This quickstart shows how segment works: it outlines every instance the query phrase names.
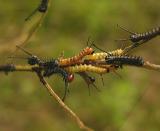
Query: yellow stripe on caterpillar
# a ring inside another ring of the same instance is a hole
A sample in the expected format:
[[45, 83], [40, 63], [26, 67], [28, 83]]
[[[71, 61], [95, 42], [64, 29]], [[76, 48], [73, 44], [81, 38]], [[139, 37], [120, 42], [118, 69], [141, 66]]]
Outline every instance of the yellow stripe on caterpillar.
[[88, 60], [98, 60], [105, 59], [105, 58], [108, 54], [104, 52], [100, 52], [102, 53], [93, 53], [92, 55], [88, 55], [83, 59]]
[[118, 56], [123, 55], [124, 51], [122, 49], [118, 49], [113, 51], [108, 52], [109, 55], [112, 56]]
[[102, 60], [109, 56], [119, 56], [123, 54], [124, 53], [122, 49], [118, 49], [113, 51], [107, 52], [93, 53], [93, 54], [85, 56], [84, 59], [85, 60], [92, 60], [90, 61], [98, 60]]
[[66, 67], [64, 68], [67, 72], [71, 73], [86, 72], [91, 72], [99, 74], [103, 74], [107, 72], [107, 69], [101, 67], [91, 66], [93, 65], [89, 65], [83, 64], [85, 65], [80, 64], [82, 65], [78, 65]]

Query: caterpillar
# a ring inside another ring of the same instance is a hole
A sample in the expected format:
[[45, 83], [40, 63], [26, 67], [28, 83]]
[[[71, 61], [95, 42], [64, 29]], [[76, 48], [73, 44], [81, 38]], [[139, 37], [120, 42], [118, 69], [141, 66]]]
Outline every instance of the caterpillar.
[[7, 58], [16, 58], [20, 59], [18, 58], [23, 59], [27, 59], [27, 63], [30, 65], [37, 65], [35, 64], [39, 65], [43, 63], [45, 63], [35, 55], [34, 55], [20, 46], [16, 45], [16, 47], [28, 55], [30, 57], [11, 57], [13, 56]]
[[65, 67], [64, 68], [67, 72], [72, 73], [87, 72], [91, 72], [99, 74], [103, 74], [107, 72], [107, 69], [100, 67], [93, 66], [91, 65], [82, 64], [73, 66]]
[[62, 75], [63, 79], [68, 82], [72, 82], [73, 78], [74, 80], [74, 75], [67, 72], [62, 68], [60, 66], [59, 68], [58, 61], [59, 60], [53, 59], [52, 60], [44, 62], [43, 64], [42, 62], [40, 66], [43, 67], [44, 73], [43, 71], [43, 76], [46, 77], [50, 77], [52, 75], [57, 73]]
[[62, 99], [64, 102], [64, 98], [65, 99], [68, 87], [68, 83], [73, 81], [74, 77], [74, 75], [65, 71], [64, 69], [60, 67], [57, 59], [43, 60], [39, 59], [37, 56], [33, 55], [29, 52], [23, 48], [19, 46], [16, 47], [18, 48], [24, 52], [28, 55], [30, 56], [26, 58], [24, 58], [28, 60], [28, 64], [31, 65], [38, 65], [43, 69], [42, 72], [44, 77], [49, 77], [54, 74], [61, 74], [61, 76], [62, 76], [65, 83], [65, 91], [64, 95]]
[[140, 66], [143, 66], [144, 64], [144, 59], [143, 61], [142, 57], [133, 56], [129, 56], [125, 55], [126, 56], [112, 56], [106, 57], [106, 64], [113, 65], [117, 65], [122, 68], [122, 67], [125, 63], [125, 65]]
[[68, 66], [72, 65], [77, 64], [81, 61], [84, 56], [92, 54], [94, 51], [92, 48], [88, 47], [87, 47], [83, 49], [79, 54], [74, 56], [70, 58], [68, 58], [62, 59], [64, 58], [59, 59], [59, 66]]
[[150, 40], [155, 37], [159, 35], [160, 35], [160, 27], [158, 27], [154, 28], [149, 31], [142, 33], [137, 33], [130, 31], [129, 30], [124, 28], [124, 27], [118, 25], [121, 29], [131, 34], [129, 38], [130, 39], [119, 39], [122, 41], [130, 40], [131, 42], [136, 43], [142, 41], [143, 43]]
[[39, 4], [38, 11], [41, 12], [46, 12], [48, 7], [48, 0], [42, 0], [40, 6]]
[[118, 49], [113, 51], [108, 52], [94, 53], [91, 55], [89, 55], [85, 56], [84, 60], [86, 61], [89, 60], [93, 61], [98, 60], [102, 60], [109, 56], [119, 56], [123, 54], [123, 50], [122, 49]]
[[50, 66], [50, 68], [46, 68], [46, 69], [43, 74], [44, 77], [48, 77], [54, 74], [60, 74], [62, 76], [65, 83], [65, 88], [64, 95], [62, 99], [63, 102], [65, 100], [68, 89], [68, 83], [72, 81], [74, 79], [74, 75], [67, 72], [63, 69], [59, 67], [55, 66], [57, 67], [52, 66], [54, 67]]
[[41, 2], [39, 6], [25, 19], [25, 21], [29, 20], [38, 10], [40, 13], [45, 13], [46, 12], [48, 8], [48, 4], [49, 0], [41, 0]]

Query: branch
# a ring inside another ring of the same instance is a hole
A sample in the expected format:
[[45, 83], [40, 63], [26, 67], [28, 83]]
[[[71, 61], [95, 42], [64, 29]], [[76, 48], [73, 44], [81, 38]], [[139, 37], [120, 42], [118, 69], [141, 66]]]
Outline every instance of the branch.
[[135, 48], [136, 48], [145, 43], [149, 41], [150, 40], [144, 40], [138, 43], [131, 43], [133, 44], [129, 46], [124, 48], [123, 51], [124, 54], [128, 54], [127, 53]]
[[144, 68], [151, 70], [160, 71], [160, 65], [153, 64], [148, 61], [145, 61], [143, 67]]
[[[15, 45], [25, 46], [31, 38], [37, 31], [41, 25], [44, 20], [45, 16], [46, 16], [50, 6], [51, 2], [51, 0], [48, 0], [47, 7], [48, 7], [46, 11], [47, 12], [41, 12], [37, 10], [33, 15], [32, 18], [25, 21], [21, 31], [19, 35], [15, 38], [9, 41], [3, 42], [6, 43], [2, 45], [1, 43], [0, 48], [1, 53], [3, 50], [3, 52], [7, 51], [11, 51], [11, 54], [10, 52], [9, 56], [13, 56], [18, 49], [13, 47], [15, 47]], [[8, 47], [12, 46], [12, 48], [8, 48]], [[11, 50], [12, 49], [12, 52]]]
[[47, 82], [41, 74], [40, 72], [37, 72], [37, 74], [42, 84], [45, 86], [49, 93], [58, 103], [64, 110], [64, 111], [70, 115], [72, 119], [76, 122], [80, 129], [82, 129], [86, 131], [92, 131], [94, 130], [86, 126], [74, 112], [64, 103], [54, 91], [52, 88]]
[[0, 65], [0, 72], [8, 72], [21, 71], [33, 72], [37, 70], [41, 70], [41, 68], [37, 65], [32, 65], [34, 66], [28, 65], [17, 65], [11, 64], [7, 64], [5, 65]]
[[160, 71], [160, 65], [155, 64], [151, 63], [148, 61], [144, 61], [144, 64], [141, 66], [128, 65], [124, 65], [124, 66], [128, 66], [139, 67], [151, 70]]

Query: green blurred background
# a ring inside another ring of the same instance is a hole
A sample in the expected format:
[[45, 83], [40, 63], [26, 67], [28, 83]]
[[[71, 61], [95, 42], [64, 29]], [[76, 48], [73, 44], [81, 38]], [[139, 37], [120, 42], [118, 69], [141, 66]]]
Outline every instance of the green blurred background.
[[[115, 26], [118, 24], [136, 32], [142, 32], [157, 26], [159, 26], [160, 18], [160, 4], [159, 0], [100, 0], [52, 0], [49, 11], [41, 27], [24, 48], [41, 57], [57, 58], [63, 50], [65, 56], [71, 56], [77, 53], [86, 46], [86, 42], [89, 36], [95, 41], [95, 44], [107, 51], [113, 50], [121, 47], [122, 43], [113, 41], [116, 39], [128, 37], [128, 33], [123, 31]], [[87, 86], [79, 76], [75, 76], [75, 80], [70, 85], [70, 91], [65, 102], [87, 125], [96, 130], [103, 131], [160, 131], [160, 88], [160, 73], [143, 69], [131, 67], [126, 67], [118, 72], [122, 77], [121, 79], [112, 73], [103, 76], [105, 84], [103, 87], [100, 75], [91, 74], [96, 77], [97, 83], [97, 87], [102, 91], [98, 92], [95, 88], [91, 87], [91, 95], [89, 96]], [[47, 91], [43, 88], [35, 74], [29, 73], [21, 73], [0, 74], [0, 131], [51, 131], [55, 130], [60, 131], [78, 131], [79, 129], [75, 123], [68, 117], [55, 101], [52, 100]], [[18, 34], [22, 30], [25, 18], [37, 7], [39, 0], [6, 0], [0, 3], [0, 44], [1, 64], [13, 48], [12, 41], [18, 38]], [[148, 60], [154, 63], [160, 63], [160, 50], [159, 43], [160, 39], [158, 37], [131, 52], [133, 54], [143, 56], [145, 60]], [[64, 83], [60, 77], [53, 76], [48, 80], [58, 94], [62, 97], [64, 90]], [[7, 51], [3, 51], [3, 46], [7, 46]], [[21, 60], [17, 60], [13, 63], [21, 63]], [[25, 55], [19, 52], [20, 55]]]

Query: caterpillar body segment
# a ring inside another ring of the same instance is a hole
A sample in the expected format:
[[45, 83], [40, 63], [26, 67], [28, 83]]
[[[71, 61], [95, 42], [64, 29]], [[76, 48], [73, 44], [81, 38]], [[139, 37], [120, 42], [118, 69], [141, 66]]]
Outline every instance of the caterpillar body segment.
[[104, 68], [106, 69], [106, 73], [108, 73], [116, 70], [120, 67], [118, 65], [114, 65], [106, 64], [106, 60], [105, 59], [103, 60], [97, 60], [93, 61], [89, 60], [83, 62], [83, 64], [90, 65], [97, 67]]
[[63, 68], [68, 72], [71, 73], [87, 72], [91, 72], [99, 74], [103, 74], [107, 72], [107, 70], [105, 68], [93, 66], [91, 65], [81, 64], [79, 65], [71, 66]]
[[121, 49], [119, 49], [112, 51], [106, 53], [110, 54], [107, 56], [119, 56], [123, 54], [125, 52]]
[[142, 57], [132, 56], [108, 56], [110, 57], [106, 57], [106, 64], [117, 65], [121, 67], [121, 69], [123, 65], [139, 66], [143, 66], [144, 64], [144, 59], [143, 61]]
[[154, 28], [147, 32], [141, 33], [136, 33], [130, 36], [130, 40], [134, 43], [142, 41], [147, 41], [159, 35], [160, 35], [160, 27], [155, 27], [157, 28]]
[[92, 60], [90, 61], [98, 60], [105, 59], [105, 58], [108, 54], [104, 52], [100, 52], [102, 53], [93, 53], [92, 55], [88, 55], [83, 59], [86, 60]]
[[93, 53], [94, 51], [92, 48], [88, 47], [87, 47], [83, 49], [79, 54], [74, 56], [70, 58], [68, 58], [62, 59], [64, 58], [59, 59], [59, 66], [68, 66], [80, 63], [80, 62], [84, 56], [85, 57], [87, 55], [89, 55]]
[[84, 60], [89, 60], [93, 61], [98, 60], [104, 60], [106, 57], [111, 56], [116, 56], [114, 55], [118, 56], [122, 55], [124, 53], [122, 49], [118, 49], [113, 51], [108, 52], [94, 53], [92, 55], [88, 55], [84, 57]]

